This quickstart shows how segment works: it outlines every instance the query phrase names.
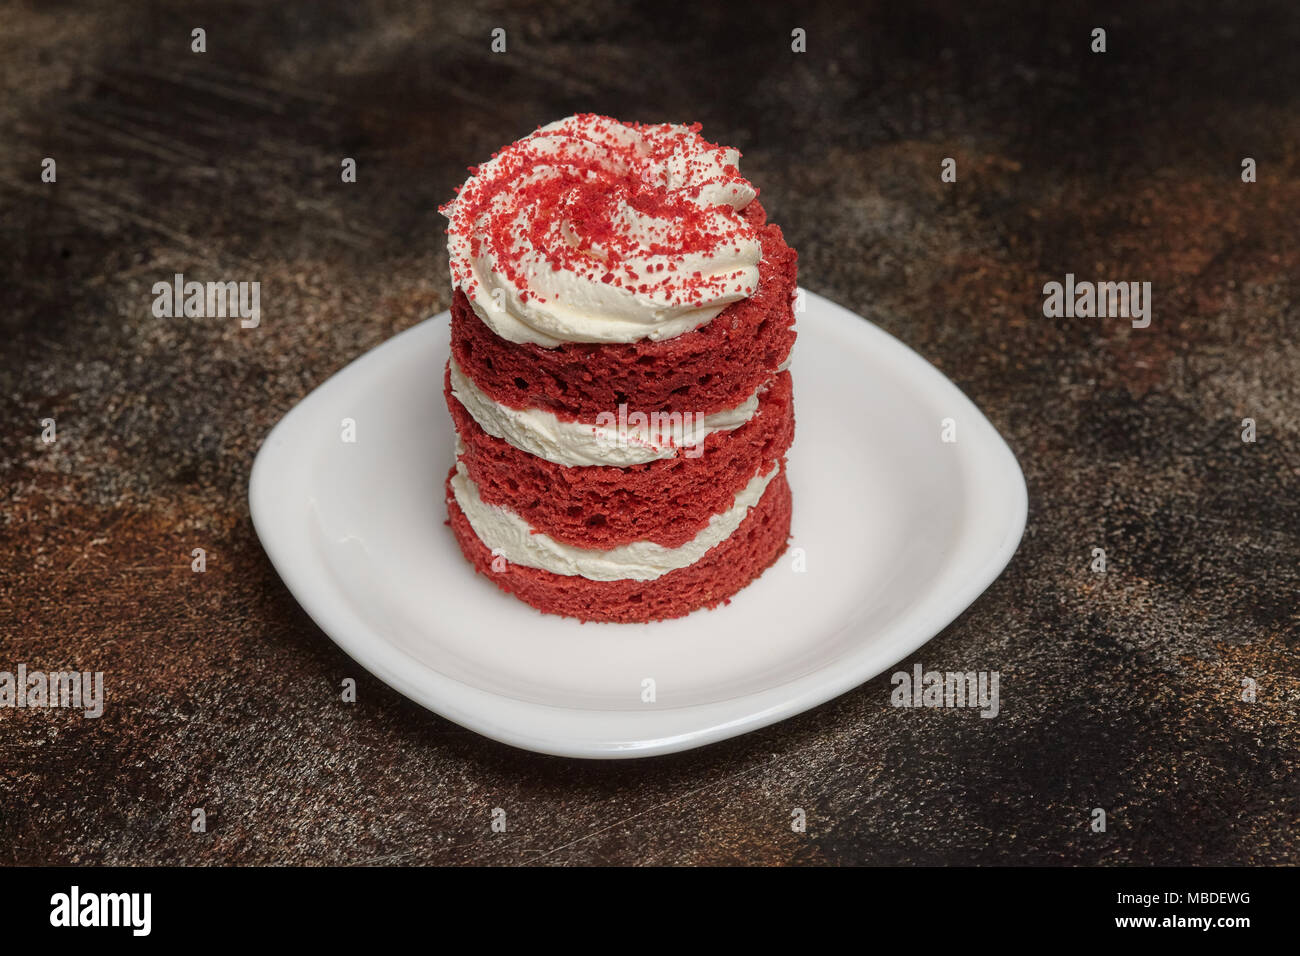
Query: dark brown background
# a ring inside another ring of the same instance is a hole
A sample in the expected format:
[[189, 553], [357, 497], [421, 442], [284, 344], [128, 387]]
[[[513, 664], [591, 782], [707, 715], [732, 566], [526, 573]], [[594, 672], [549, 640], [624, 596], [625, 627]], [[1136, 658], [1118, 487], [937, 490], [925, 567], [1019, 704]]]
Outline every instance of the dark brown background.
[[[98, 722], [60, 711], [0, 711], [0, 862], [783, 863], [1259, 863], [1300, 861], [1296, 647], [1300, 501], [1297, 270], [1300, 265], [1300, 17], [1293, 4], [1123, 4], [1102, 12], [1032, 12], [964, 3], [875, 3], [860, 11], [554, 3], [432, 12], [430, 3], [8, 5], [0, 14], [1, 296], [4, 511], [0, 527], [0, 667], [104, 670], [109, 702]], [[887, 675], [782, 725], [693, 753], [616, 765], [533, 756], [483, 739], [421, 709], [366, 675], [313, 626], [274, 574], [249, 524], [246, 477], [260, 440], [286, 410], [346, 362], [448, 304], [443, 222], [435, 211], [472, 163], [539, 124], [581, 109], [647, 121], [701, 121], [709, 138], [738, 146], [768, 210], [800, 253], [803, 284], [877, 321], [952, 376], [1007, 437], [1025, 469], [1031, 502], [1028, 532], [1006, 574], [919, 656], [927, 667], [1000, 670], [1003, 715], [891, 709]], [[1040, 288], [1063, 275], [1154, 283], [1154, 323], [1142, 332], [1117, 319], [1045, 320]], [[172, 276], [262, 281], [263, 323], [153, 318], [151, 284]], [[1091, 27], [1109, 29], [1109, 53], [1088, 52]], [[338, 685], [357, 677], [360, 703], [340, 704]], [[489, 833], [494, 806], [509, 810], [509, 833]], [[191, 548], [209, 549], [208, 573], [190, 573]], [[341, 157], [358, 159], [358, 183], [340, 183]], [[188, 832], [194, 806], [208, 810], [209, 833]], [[57, 158], [58, 184], [39, 182], [43, 156]], [[507, 29], [508, 54], [489, 52], [489, 31]], [[1108, 810], [1108, 832], [1089, 832], [1091, 807]], [[1089, 572], [1095, 546], [1107, 548], [1110, 573]], [[188, 51], [192, 27], [207, 29], [207, 54]], [[808, 30], [808, 53], [790, 53], [792, 27]], [[793, 806], [808, 810], [808, 834], [790, 832]], [[58, 444], [38, 440], [45, 416], [58, 419]], [[1242, 157], [1258, 160], [1259, 182], [1240, 182]], [[958, 183], [939, 182], [944, 156], [957, 158]], [[1239, 440], [1244, 416], [1258, 420], [1258, 443]], [[1258, 681], [1258, 701], [1240, 701], [1242, 677]]]

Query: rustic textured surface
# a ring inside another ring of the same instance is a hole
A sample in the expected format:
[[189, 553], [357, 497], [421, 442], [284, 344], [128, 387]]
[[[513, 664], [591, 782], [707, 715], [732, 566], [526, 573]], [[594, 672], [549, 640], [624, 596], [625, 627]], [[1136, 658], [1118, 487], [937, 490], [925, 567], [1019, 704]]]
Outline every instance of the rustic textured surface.
[[[58, 711], [0, 710], [0, 862], [688, 863], [699, 862], [1300, 862], [1297, 593], [1300, 582], [1300, 334], [1295, 277], [1300, 274], [1300, 18], [1287, 2], [1219, 13], [1186, 4], [1129, 4], [1095, 15], [971, 11], [969, 3], [879, 4], [860, 14], [709, 12], [711, 6], [549, 4], [430, 13], [438, 4], [355, 2], [194, 7], [101, 3], [67, 9], [24, 5], [0, 13], [0, 147], [3, 518], [0, 522], [0, 665], [105, 670], [109, 706], [97, 722]], [[645, 120], [699, 119], [712, 139], [739, 145], [771, 215], [800, 253], [803, 284], [871, 317], [949, 373], [1004, 433], [1025, 468], [1032, 503], [1027, 534], [1006, 575], [920, 655], [926, 666], [1001, 670], [1003, 715], [891, 709], [887, 676], [779, 726], [700, 751], [628, 764], [578, 763], [513, 751], [431, 715], [364, 674], [313, 626], [274, 574], [253, 533], [244, 496], [258, 442], [285, 411], [342, 364], [448, 304], [441, 220], [435, 212], [471, 163], [537, 124], [582, 108]], [[1066, 274], [1153, 282], [1156, 321], [1142, 332], [1117, 319], [1045, 320], [1040, 287]], [[256, 331], [229, 320], [153, 318], [150, 285], [179, 271], [193, 278], [260, 278], [264, 316]], [[1108, 26], [1110, 53], [1090, 55], [1088, 32]], [[339, 183], [340, 156], [358, 158], [359, 182]], [[193, 806], [208, 808], [209, 833], [187, 831]], [[337, 686], [357, 676], [360, 703], [340, 704]], [[507, 28], [509, 53], [489, 53], [489, 30]], [[510, 832], [491, 834], [489, 811], [508, 808]], [[208, 53], [188, 52], [193, 26], [208, 29]], [[1107, 833], [1089, 832], [1090, 807], [1108, 809]], [[190, 573], [191, 548], [209, 549], [207, 574]], [[1241, 157], [1258, 159], [1259, 182], [1240, 182]], [[792, 27], [808, 29], [808, 53], [789, 52]], [[39, 181], [43, 156], [57, 158], [58, 184]], [[1109, 574], [1088, 570], [1095, 546], [1107, 548]], [[944, 156], [957, 158], [958, 183], [939, 182]], [[790, 832], [793, 806], [808, 810], [808, 833]], [[44, 417], [58, 419], [57, 444], [38, 439]], [[1239, 440], [1245, 416], [1258, 420], [1258, 443]], [[1242, 677], [1258, 681], [1257, 702], [1240, 701]]]

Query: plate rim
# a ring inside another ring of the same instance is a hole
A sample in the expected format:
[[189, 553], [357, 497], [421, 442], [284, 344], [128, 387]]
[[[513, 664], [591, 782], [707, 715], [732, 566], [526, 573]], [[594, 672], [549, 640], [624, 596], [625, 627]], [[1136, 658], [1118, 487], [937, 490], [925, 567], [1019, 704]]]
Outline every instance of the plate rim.
[[[328, 576], [323, 561], [314, 572], [305, 567], [311, 557], [309, 516], [317, 503], [308, 495], [301, 511], [302, 533], [298, 540], [282, 532], [289, 520], [277, 500], [291, 494], [292, 484], [270, 478], [286, 455], [284, 445], [296, 422], [345, 387], [380, 356], [414, 333], [428, 334], [430, 326], [446, 323], [449, 312], [438, 313], [385, 340], [342, 367], [292, 406], [267, 433], [250, 469], [248, 499], [254, 529], [272, 565], [295, 600], [321, 631], [360, 666], [405, 697], [465, 728], [508, 745], [556, 756], [593, 759], [643, 757], [692, 749], [757, 730], [827, 702], [871, 680], [908, 657], [960, 617], [1008, 566], [1022, 539], [1028, 517], [1028, 492], [1023, 472], [1007, 441], [960, 387], [908, 345], [857, 313], [802, 288], [806, 307], [827, 308], [850, 334], [865, 336], [872, 349], [895, 353], [881, 361], [902, 360], [908, 382], [920, 377], [924, 393], [945, 392], [968, 431], [970, 419], [994, 438], [991, 453], [1006, 477], [999, 495], [1009, 496], [1010, 517], [998, 545], [958, 592], [952, 595], [912, 633], [888, 642], [890, 661], [879, 666], [866, 651], [826, 663], [798, 677], [744, 695], [707, 703], [640, 711], [578, 709], [508, 697], [459, 680], [415, 658], [383, 637], [341, 595], [332, 595], [317, 582]], [[597, 720], [622, 733], [581, 734], [577, 726]], [[656, 733], [637, 732], [637, 725], [657, 725], [663, 729]], [[765, 695], [779, 698], [756, 708]]]

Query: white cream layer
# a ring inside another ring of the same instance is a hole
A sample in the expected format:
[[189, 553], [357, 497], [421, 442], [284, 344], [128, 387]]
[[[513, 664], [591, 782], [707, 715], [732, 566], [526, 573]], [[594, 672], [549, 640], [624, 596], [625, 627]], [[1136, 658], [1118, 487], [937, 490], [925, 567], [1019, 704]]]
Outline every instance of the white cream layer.
[[454, 496], [476, 535], [493, 553], [503, 555], [508, 562], [568, 576], [580, 576], [595, 581], [632, 580], [653, 580], [667, 573], [693, 564], [736, 530], [781, 469], [775, 467], [765, 475], [756, 475], [737, 495], [733, 506], [725, 512], [714, 515], [694, 539], [677, 548], [667, 548], [652, 542], [636, 542], [606, 550], [584, 549], [560, 542], [543, 533], [535, 533], [525, 520], [507, 509], [484, 502], [459, 459], [456, 473], [451, 480]]
[[[551, 123], [503, 149], [479, 166], [444, 212], [449, 218], [448, 249], [454, 286], [464, 290], [476, 315], [499, 336], [509, 341], [554, 347], [567, 342], [618, 343], [672, 338], [705, 325], [730, 304], [753, 295], [758, 286], [762, 248], [756, 230], [737, 215], [757, 196], [754, 187], [738, 174], [739, 151], [710, 144], [688, 127], [666, 124], [636, 128], [604, 117], [576, 115]], [[701, 208], [710, 224], [705, 234], [713, 245], [696, 253], [675, 252], [678, 222], [643, 212], [622, 178], [630, 178], [654, 195], [677, 196]], [[621, 269], [606, 272], [604, 249], [586, 245], [583, 222], [594, 214], [618, 244], [639, 250], [621, 260]], [[559, 265], [549, 250], [560, 246], [587, 249], [586, 266]], [[534, 193], [539, 182], [569, 183], [559, 200], [540, 201]], [[690, 282], [692, 275], [712, 280], [706, 289]], [[512, 271], [527, 278], [526, 290], [509, 277]], [[500, 233], [509, 235], [509, 245], [501, 245]]]
[[499, 404], [479, 389], [452, 358], [449, 363], [452, 394], [485, 432], [523, 451], [563, 466], [605, 466], [626, 467], [682, 454], [698, 457], [703, 441], [713, 432], [734, 430], [749, 421], [757, 411], [761, 389], [737, 407], [705, 415], [686, 413], [670, 427], [664, 422], [628, 423], [623, 427], [562, 420], [543, 409], [516, 409]]

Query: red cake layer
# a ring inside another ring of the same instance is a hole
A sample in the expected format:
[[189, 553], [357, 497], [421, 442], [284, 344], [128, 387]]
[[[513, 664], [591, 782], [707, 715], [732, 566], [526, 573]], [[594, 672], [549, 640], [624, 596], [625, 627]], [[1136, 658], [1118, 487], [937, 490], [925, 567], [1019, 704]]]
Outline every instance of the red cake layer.
[[450, 391], [450, 371], [445, 376], [445, 398], [464, 448], [461, 458], [485, 502], [507, 508], [525, 519], [532, 528], [579, 547], [604, 550], [635, 541], [651, 541], [666, 547], [678, 547], [695, 537], [714, 515], [731, 508], [736, 494], [759, 472], [766, 474], [789, 448], [795, 431], [790, 373], [779, 373], [760, 399], [758, 411], [750, 421], [730, 432], [710, 433], [698, 458], [679, 456], [624, 468], [595, 466], [567, 467], [536, 457], [484, 432]]
[[480, 389], [500, 404], [515, 408], [543, 408], [566, 420], [594, 421], [600, 412], [614, 412], [625, 402], [631, 410], [714, 412], [739, 406], [786, 360], [795, 337], [793, 303], [796, 285], [797, 255], [785, 244], [780, 228], [767, 222], [760, 204], [754, 200], [743, 213], [759, 226], [762, 255], [758, 292], [730, 306], [701, 328], [666, 340], [616, 344], [572, 343], [549, 349], [533, 344], [512, 343], [497, 336], [475, 315], [465, 295], [457, 289], [452, 302], [452, 352], [460, 367]]
[[770, 482], [765, 494], [734, 533], [694, 563], [650, 581], [623, 580], [603, 582], [505, 563], [501, 571], [492, 570], [493, 555], [474, 532], [451, 492], [449, 475], [446, 491], [451, 527], [462, 550], [472, 565], [500, 588], [543, 612], [593, 621], [634, 623], [680, 617], [702, 607], [714, 608], [754, 580], [780, 557], [786, 548], [791, 516], [791, 495], [783, 473]]

